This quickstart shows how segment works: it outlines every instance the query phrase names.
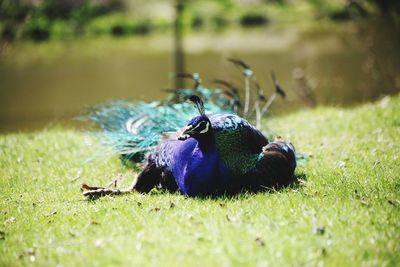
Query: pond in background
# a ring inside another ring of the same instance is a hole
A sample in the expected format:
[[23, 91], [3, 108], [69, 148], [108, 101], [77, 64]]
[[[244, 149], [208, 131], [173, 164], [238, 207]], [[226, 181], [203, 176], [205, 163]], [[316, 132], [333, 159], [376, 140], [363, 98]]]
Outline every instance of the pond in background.
[[[38, 44], [27, 43], [3, 46], [0, 64], [0, 132], [38, 129], [53, 121], [68, 120], [79, 114], [87, 106], [111, 99], [146, 100], [158, 100], [166, 96], [161, 88], [171, 88], [174, 82], [171, 76], [173, 65], [172, 39], [168, 35], [123, 39], [85, 40], [64, 43], [58, 42]], [[319, 104], [334, 105], [351, 105], [376, 99], [384, 94], [394, 94], [399, 91], [398, 62], [400, 52], [396, 49], [392, 50], [366, 37], [355, 28], [340, 29], [328, 27], [324, 29], [302, 31], [270, 27], [250, 31], [196, 34], [185, 38], [186, 55], [186, 70], [200, 73], [206, 86], [213, 86], [209, 81], [216, 78], [226, 79], [238, 85], [242, 85], [241, 72], [225, 59], [229, 56], [242, 59], [252, 66], [255, 71], [257, 81], [262, 85], [267, 95], [272, 93], [271, 69], [275, 72], [280, 82], [288, 94], [288, 100], [277, 100], [271, 111], [274, 115], [293, 111], [305, 106], [295, 93], [293, 89], [296, 83], [292, 72], [297, 68], [303, 69], [309, 84], [313, 89]], [[380, 54], [375, 53], [377, 46]]]

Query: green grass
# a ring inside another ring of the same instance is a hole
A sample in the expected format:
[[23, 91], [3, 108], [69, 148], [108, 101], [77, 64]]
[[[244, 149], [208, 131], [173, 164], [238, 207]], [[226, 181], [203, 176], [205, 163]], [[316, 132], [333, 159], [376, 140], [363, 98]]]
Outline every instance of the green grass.
[[94, 201], [85, 201], [80, 194], [79, 187], [81, 182], [105, 184], [120, 174], [125, 179], [122, 184], [129, 185], [132, 171], [121, 166], [115, 157], [100, 157], [89, 163], [83, 164], [99, 147], [95, 139], [78, 131], [62, 127], [52, 127], [38, 132], [4, 135], [0, 139], [0, 266], [177, 266], [372, 266], [397, 266], [400, 261], [400, 165], [399, 161], [400, 125], [400, 97], [394, 97], [388, 102], [383, 101], [350, 109], [334, 108], [320, 108], [266, 121], [269, 128], [293, 141], [298, 150], [312, 155], [310, 160], [298, 167], [297, 173], [304, 176], [299, 185], [273, 193], [247, 194], [232, 198], [196, 199], [154, 191], [148, 195], [135, 194], [113, 198], [107, 197]]

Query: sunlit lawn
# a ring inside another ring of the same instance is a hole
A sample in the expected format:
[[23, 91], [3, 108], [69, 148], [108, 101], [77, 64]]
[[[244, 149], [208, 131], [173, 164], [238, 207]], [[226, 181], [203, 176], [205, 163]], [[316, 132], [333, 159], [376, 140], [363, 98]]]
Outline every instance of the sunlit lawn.
[[400, 98], [396, 97], [350, 109], [334, 108], [320, 108], [266, 121], [266, 126], [275, 133], [292, 140], [298, 150], [311, 155], [308, 161], [299, 166], [297, 172], [302, 178], [299, 185], [278, 192], [242, 195], [234, 198], [196, 199], [155, 191], [148, 195], [135, 194], [113, 198], [108, 197], [95, 201], [87, 201], [81, 197], [79, 187], [82, 182], [105, 185], [115, 177], [123, 177], [122, 185], [129, 185], [133, 171], [121, 166], [116, 156], [100, 156], [88, 163], [83, 163], [101, 149], [94, 138], [77, 130], [55, 126], [39, 132], [0, 136], [0, 266], [42, 265], [55, 266], [290, 266], [313, 266], [317, 265], [338, 266], [397, 266], [400, 261]]

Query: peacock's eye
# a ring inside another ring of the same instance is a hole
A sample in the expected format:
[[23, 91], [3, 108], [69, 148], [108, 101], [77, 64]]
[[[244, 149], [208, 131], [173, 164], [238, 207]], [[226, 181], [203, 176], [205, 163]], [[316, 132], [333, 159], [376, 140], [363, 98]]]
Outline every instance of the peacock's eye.
[[210, 123], [207, 121], [202, 121], [194, 127], [193, 130], [201, 134], [208, 132]]

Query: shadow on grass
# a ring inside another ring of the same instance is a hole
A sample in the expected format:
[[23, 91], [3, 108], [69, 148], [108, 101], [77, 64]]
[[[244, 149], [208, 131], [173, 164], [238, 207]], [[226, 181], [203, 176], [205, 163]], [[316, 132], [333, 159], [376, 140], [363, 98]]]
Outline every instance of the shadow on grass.
[[305, 173], [301, 173], [294, 175], [292, 180], [288, 184], [284, 185], [277, 186], [271, 187], [262, 186], [256, 189], [243, 189], [237, 192], [231, 193], [225, 193], [221, 194], [190, 197], [187, 196], [185, 197], [199, 200], [213, 200], [217, 201], [228, 200], [230, 201], [235, 200], [250, 198], [257, 195], [264, 194], [272, 194], [276, 193], [289, 192], [292, 190], [300, 190], [305, 184], [307, 177]]
[[[217, 201], [226, 200], [236, 200], [246, 198], [248, 198], [259, 194], [272, 193], [270, 194], [282, 192], [290, 190], [298, 190], [302, 188], [305, 184], [307, 177], [305, 173], [299, 173], [294, 175], [288, 184], [269, 187], [260, 185], [255, 186], [257, 187], [242, 188], [238, 190], [234, 190], [233, 192], [223, 192], [225, 193], [218, 192], [214, 194], [210, 194], [206, 195], [190, 197], [191, 196], [183, 196], [186, 198], [190, 198], [198, 200], [213, 200]], [[92, 203], [101, 198], [105, 196], [112, 196], [110, 197], [125, 195], [129, 195], [140, 192], [135, 191], [122, 194], [118, 192], [118, 189], [109, 187], [104, 187], [107, 191], [109, 188], [109, 193], [98, 194], [94, 195], [90, 195], [86, 197], [87, 201]], [[150, 192], [141, 194], [152, 196], [164, 194], [181, 195], [178, 190], [174, 190], [174, 191], [159, 187], [154, 187]], [[84, 192], [82, 188], [80, 189]]]

